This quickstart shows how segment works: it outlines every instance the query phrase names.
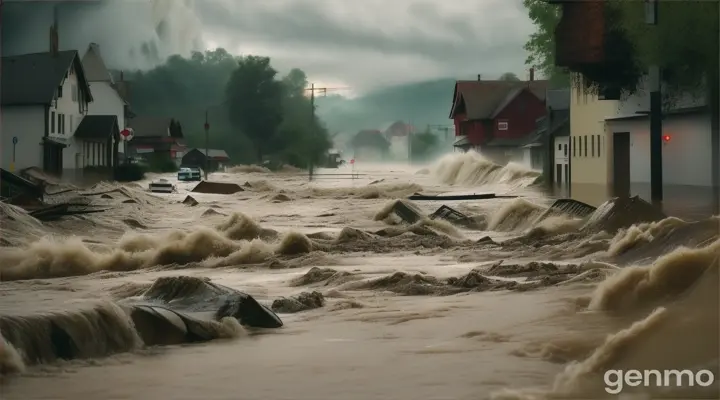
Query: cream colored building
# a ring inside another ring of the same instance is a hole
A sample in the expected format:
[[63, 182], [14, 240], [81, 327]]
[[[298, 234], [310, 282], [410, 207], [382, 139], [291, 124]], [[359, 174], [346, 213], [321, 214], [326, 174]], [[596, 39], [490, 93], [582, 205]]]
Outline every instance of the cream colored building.
[[611, 194], [610, 190], [612, 173], [612, 142], [611, 133], [606, 132], [606, 126], [605, 119], [617, 115], [620, 107], [620, 100], [598, 100], [597, 95], [586, 93], [577, 85], [577, 80], [573, 78], [570, 103], [570, 118], [571, 198], [596, 206], [607, 200]]

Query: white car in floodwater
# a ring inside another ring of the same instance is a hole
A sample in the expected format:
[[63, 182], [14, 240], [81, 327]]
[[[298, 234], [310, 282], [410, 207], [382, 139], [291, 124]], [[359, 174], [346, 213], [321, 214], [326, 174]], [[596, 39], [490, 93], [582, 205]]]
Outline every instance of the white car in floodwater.
[[181, 168], [178, 172], [177, 177], [178, 181], [201, 181], [201, 172], [199, 168]]

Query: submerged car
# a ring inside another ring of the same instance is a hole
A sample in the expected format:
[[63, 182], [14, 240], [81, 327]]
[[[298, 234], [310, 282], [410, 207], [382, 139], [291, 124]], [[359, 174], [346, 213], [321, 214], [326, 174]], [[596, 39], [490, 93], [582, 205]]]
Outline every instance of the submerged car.
[[180, 181], [201, 181], [201, 172], [199, 168], [189, 168], [181, 168], [178, 172], [177, 179]]

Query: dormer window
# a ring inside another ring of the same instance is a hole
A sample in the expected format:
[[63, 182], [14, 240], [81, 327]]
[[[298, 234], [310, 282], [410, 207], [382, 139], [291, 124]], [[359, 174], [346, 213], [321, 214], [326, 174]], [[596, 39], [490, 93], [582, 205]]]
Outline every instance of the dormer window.
[[57, 97], [58, 99], [62, 98], [63, 94], [63, 87], [61, 84], [58, 88]]

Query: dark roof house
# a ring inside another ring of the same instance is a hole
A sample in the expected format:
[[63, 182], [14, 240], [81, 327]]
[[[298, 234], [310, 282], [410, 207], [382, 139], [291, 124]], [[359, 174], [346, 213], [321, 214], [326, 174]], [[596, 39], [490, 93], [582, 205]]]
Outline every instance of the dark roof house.
[[496, 116], [524, 90], [528, 90], [540, 100], [545, 101], [549, 80], [538, 80], [525, 82], [521, 81], [480, 81], [457, 81], [454, 89], [453, 102], [449, 118], [453, 118], [457, 113], [465, 113], [468, 120], [492, 119]]
[[88, 102], [93, 100], [91, 93], [78, 52], [74, 50], [59, 51], [55, 54], [48, 52], [2, 57], [2, 65], [0, 83], [0, 102], [3, 106], [28, 105], [40, 105], [51, 104], [54, 99], [58, 88], [66, 77], [69, 70], [74, 66], [79, 82], [78, 86], [83, 96]]
[[[213, 149], [208, 149], [208, 152], [209, 158], [219, 160], [229, 160], [229, 157], [225, 150]], [[188, 153], [191, 151], [197, 151], [201, 153], [202, 155], [206, 155], [206, 151], [207, 150], [203, 149], [196, 148], [191, 150]]]
[[372, 147], [377, 148], [383, 150], [387, 150], [391, 144], [379, 130], [362, 130], [355, 135], [351, 140], [351, 146], [355, 148], [362, 147]]
[[136, 138], [145, 137], [170, 137], [180, 139], [184, 137], [180, 122], [168, 117], [143, 116], [139, 116], [134, 118], [129, 122], [134, 131], [134, 135]]

